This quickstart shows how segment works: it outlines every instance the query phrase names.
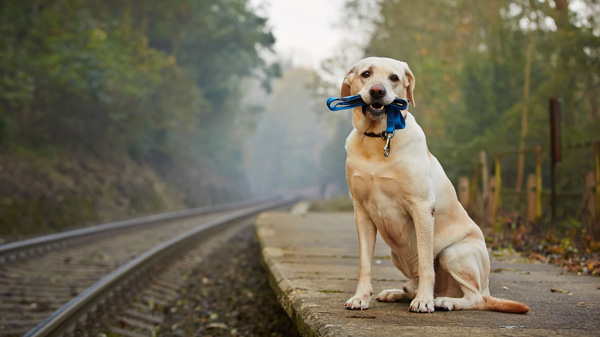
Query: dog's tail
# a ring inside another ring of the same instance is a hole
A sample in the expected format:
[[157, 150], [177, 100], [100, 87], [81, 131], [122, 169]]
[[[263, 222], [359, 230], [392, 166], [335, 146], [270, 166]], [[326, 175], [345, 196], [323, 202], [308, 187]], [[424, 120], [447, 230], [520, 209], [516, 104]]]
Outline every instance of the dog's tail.
[[481, 309], [485, 310], [501, 312], [512, 313], [524, 314], [530, 311], [530, 308], [526, 305], [522, 303], [516, 301], [501, 299], [490, 296], [483, 296], [483, 301]]

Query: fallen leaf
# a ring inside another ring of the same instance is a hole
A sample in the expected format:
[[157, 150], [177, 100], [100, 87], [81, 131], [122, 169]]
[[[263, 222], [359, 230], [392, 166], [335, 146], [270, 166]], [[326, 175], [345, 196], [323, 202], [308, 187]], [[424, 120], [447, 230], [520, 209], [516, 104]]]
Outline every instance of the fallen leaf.
[[211, 323], [206, 326], [207, 329], [228, 329], [228, 326], [226, 324], [222, 323], [215, 322], [217, 323]]
[[531, 253], [529, 257], [530, 259], [539, 260], [537, 261], [547, 262], [548, 260], [549, 259], [542, 255], [537, 253]]
[[587, 304], [584, 302], [578, 302], [578, 305], [583, 306]]
[[508, 287], [506, 286], [504, 286], [500, 289], [504, 290], [508, 290]]
[[567, 293], [568, 292], [562, 289], [554, 288], [549, 289], [551, 290], [551, 292]]

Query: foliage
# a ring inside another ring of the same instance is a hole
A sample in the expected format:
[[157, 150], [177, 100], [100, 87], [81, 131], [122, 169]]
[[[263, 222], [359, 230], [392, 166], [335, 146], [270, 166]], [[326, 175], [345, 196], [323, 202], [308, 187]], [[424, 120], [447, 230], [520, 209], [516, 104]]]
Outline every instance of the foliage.
[[[259, 77], [264, 83], [277, 74], [278, 67], [264, 62], [260, 53], [270, 50], [275, 38], [267, 28], [265, 19], [255, 14], [246, 0], [230, 0], [217, 2], [197, 0], [154, 1], [112, 0], [96, 2], [77, 0], [8, 0], [0, 2], [0, 150], [12, 153], [26, 153], [54, 157], [59, 153], [91, 156], [107, 161], [128, 156], [141, 163], [150, 164], [161, 176], [167, 176], [173, 166], [188, 165], [187, 171], [200, 170], [219, 172], [221, 180], [239, 181], [240, 189], [248, 188], [239, 176], [241, 160], [237, 144], [241, 141], [236, 134], [223, 138], [221, 130], [227, 129], [241, 112], [235, 98], [241, 94], [240, 79], [251, 76]], [[179, 181], [179, 188], [185, 190], [212, 178], [202, 174], [193, 181]], [[190, 194], [188, 207], [199, 204], [201, 199]], [[39, 191], [37, 197], [43, 199], [43, 191]]]
[[258, 55], [260, 50], [271, 46], [275, 39], [265, 28], [265, 20], [253, 14], [244, 0], [233, 0], [217, 4], [204, 1], [185, 0], [136, 4], [135, 11], [133, 1], [106, 1], [99, 3], [72, 0], [68, 1], [4, 1], [0, 7], [2, 55], [0, 61], [2, 77], [0, 102], [3, 128], [2, 139], [13, 140], [35, 147], [47, 143], [83, 150], [120, 149], [144, 156], [154, 151], [165, 152], [180, 151], [183, 156], [191, 155], [185, 143], [191, 134], [209, 139], [214, 135], [214, 127], [230, 121], [237, 111], [225, 103], [227, 98], [240, 92], [235, 81], [258, 70], [271, 71]]
[[[599, 92], [600, 81], [600, 8], [595, 0], [570, 1], [566, 0], [493, 0], [489, 1], [457, 0], [434, 1], [376, 0], [367, 1], [347, 0], [345, 17], [355, 31], [359, 28], [370, 32], [370, 38], [364, 49], [363, 56], [383, 56], [407, 61], [416, 77], [415, 99], [416, 107], [410, 109], [426, 133], [430, 150], [439, 159], [451, 180], [456, 182], [459, 176], [471, 177], [479, 162], [479, 151], [486, 150], [488, 166], [493, 167], [494, 153], [518, 149], [521, 144], [528, 150], [540, 145], [543, 149], [542, 166], [543, 189], [549, 189], [550, 176], [548, 152], [549, 137], [548, 98], [557, 97], [562, 103], [562, 127], [563, 161], [557, 168], [557, 189], [570, 196], [561, 198], [558, 211], [560, 217], [582, 220], [581, 199], [571, 197], [581, 193], [585, 175], [594, 169], [592, 149], [567, 149], [566, 144], [599, 140], [600, 128]], [[517, 183], [517, 156], [502, 158], [502, 186], [514, 188]], [[348, 69], [355, 60], [348, 60], [347, 55], [340, 53], [323, 64], [325, 68], [341, 67]], [[535, 160], [533, 154], [525, 158], [525, 174], [535, 172]], [[334, 141], [341, 145], [349, 130], [341, 123]], [[545, 198], [543, 219], [549, 218], [548, 202]], [[514, 198], [517, 209], [526, 206], [520, 199]], [[338, 176], [342, 174], [341, 168], [336, 168]]]
[[296, 192], [322, 183], [325, 174], [320, 162], [320, 155], [331, 137], [325, 125], [318, 120], [318, 116], [306, 108], [319, 102], [311, 93], [309, 86], [314, 80], [315, 73], [309, 69], [299, 68], [284, 69], [282, 78], [274, 81], [272, 94], [266, 99], [265, 110], [258, 122], [256, 129], [256, 134], [248, 138], [245, 145], [247, 175], [253, 178], [251, 182], [253, 191], [258, 195], [264, 196], [274, 192]]
[[[600, 27], [597, 4], [593, 1], [580, 1], [577, 13], [567, 1], [533, 0], [496, 0], [483, 2], [470, 0], [420, 1], [380, 0], [378, 9], [369, 13], [347, 14], [367, 19], [372, 17], [373, 33], [365, 51], [365, 56], [385, 56], [407, 61], [417, 78], [415, 91], [417, 107], [413, 111], [429, 138], [429, 146], [444, 165], [452, 179], [471, 172], [479, 151], [485, 149], [490, 155], [497, 151], [518, 148], [523, 104], [529, 106], [529, 131], [526, 141], [527, 147], [548, 144], [547, 99], [556, 96], [561, 99], [564, 118], [563, 143], [587, 140], [600, 131], [600, 121], [597, 92], [600, 87]], [[525, 52], [529, 43], [533, 44], [531, 75], [531, 96], [527, 102], [523, 98]], [[360, 2], [349, 0], [350, 8], [360, 7]]]

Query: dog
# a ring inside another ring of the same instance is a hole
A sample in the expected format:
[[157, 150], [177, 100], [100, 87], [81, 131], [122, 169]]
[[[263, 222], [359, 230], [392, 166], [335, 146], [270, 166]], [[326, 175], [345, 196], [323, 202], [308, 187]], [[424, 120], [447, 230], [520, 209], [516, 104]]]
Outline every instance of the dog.
[[345, 304], [346, 309], [368, 309], [372, 293], [372, 262], [377, 231], [391, 249], [392, 263], [410, 280], [400, 289], [383, 290], [375, 299], [382, 302], [411, 301], [409, 311], [428, 314], [437, 310], [457, 310], [474, 309], [526, 314], [530, 309], [523, 303], [491, 297], [489, 291], [490, 261], [482, 232], [470, 217], [459, 202], [454, 188], [437, 159], [429, 152], [424, 132], [408, 109], [402, 112], [406, 121], [406, 128], [396, 131], [391, 141], [391, 154], [386, 158], [382, 152], [386, 138], [378, 138], [386, 128], [385, 107], [398, 98], [406, 99], [414, 106], [415, 78], [407, 63], [387, 58], [370, 57], [360, 61], [349, 70], [342, 83], [341, 96], [360, 95], [367, 106], [353, 109], [352, 123], [354, 127], [346, 141], [346, 178], [353, 201], [359, 244], [359, 271], [356, 292]]

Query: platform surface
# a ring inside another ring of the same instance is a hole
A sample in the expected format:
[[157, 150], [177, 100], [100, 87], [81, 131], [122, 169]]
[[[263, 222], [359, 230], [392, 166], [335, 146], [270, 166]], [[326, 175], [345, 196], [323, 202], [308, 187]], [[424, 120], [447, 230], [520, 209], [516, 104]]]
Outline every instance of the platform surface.
[[[358, 244], [353, 215], [349, 213], [310, 213], [303, 215], [296, 215], [285, 212], [269, 212], [260, 215], [255, 226], [262, 249], [262, 258], [271, 278], [271, 283], [282, 305], [303, 336], [539, 336], [600, 336], [600, 276], [579, 276], [555, 266], [531, 262], [518, 256], [493, 258], [490, 288], [492, 296], [521, 301], [532, 307], [530, 313], [523, 315], [481, 311], [459, 311], [445, 312], [437, 311], [431, 314], [417, 314], [408, 311], [409, 303], [381, 303], [372, 298], [369, 309], [362, 311], [344, 309], [343, 303], [354, 294], [358, 269]], [[389, 257], [389, 249], [378, 236], [373, 267], [373, 287], [375, 295], [384, 289], [401, 287], [406, 278], [394, 267]], [[551, 292], [555, 288], [566, 292]]]

